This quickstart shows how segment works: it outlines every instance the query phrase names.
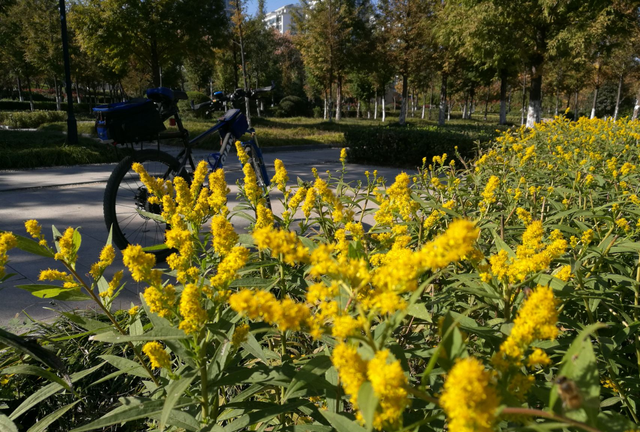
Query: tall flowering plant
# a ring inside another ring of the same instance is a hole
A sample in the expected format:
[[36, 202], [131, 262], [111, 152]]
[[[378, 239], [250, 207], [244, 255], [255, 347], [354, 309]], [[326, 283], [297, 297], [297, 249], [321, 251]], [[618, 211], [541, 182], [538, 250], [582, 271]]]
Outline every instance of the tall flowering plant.
[[[116, 255], [108, 244], [86, 278], [74, 271], [81, 237], [72, 227], [55, 237], [55, 250], [49, 247], [36, 221], [27, 221], [26, 228], [33, 240], [5, 232], [0, 239], [0, 265], [7, 263], [9, 248], [17, 246], [50, 256], [60, 262], [65, 270], [45, 270], [40, 277], [50, 283], [30, 291], [91, 297], [111, 320], [112, 328], [85, 326], [95, 342], [127, 346], [122, 359], [104, 359], [121, 372], [144, 377], [145, 389], [136, 400], [124, 400], [109, 414], [75, 430], [86, 431], [146, 417], [150, 430], [398, 430], [484, 431], [519, 428], [566, 428], [589, 431], [633, 431], [638, 420], [635, 398], [640, 360], [638, 248], [637, 169], [640, 129], [638, 122], [581, 121], [572, 124], [560, 118], [532, 129], [508, 131], [471, 162], [444, 154], [427, 162], [414, 174], [401, 173], [390, 181], [368, 171], [361, 182], [345, 183], [347, 151], [341, 152], [342, 170], [324, 175], [313, 170], [313, 181], [291, 186], [284, 164], [277, 159], [270, 192], [282, 198], [272, 206], [239, 145], [244, 178], [239, 184], [241, 204], [229, 210], [223, 170], [207, 174], [206, 164], [199, 164], [192, 179], [158, 180], [135, 167], [169, 225], [165, 243], [174, 250], [163, 271], [139, 245], [123, 250], [123, 261], [132, 278], [146, 285], [140, 307], [134, 306], [124, 317], [110, 310], [121, 287], [121, 273], [106, 281], [103, 274]], [[235, 232], [233, 215], [241, 215], [251, 222], [246, 233]]]

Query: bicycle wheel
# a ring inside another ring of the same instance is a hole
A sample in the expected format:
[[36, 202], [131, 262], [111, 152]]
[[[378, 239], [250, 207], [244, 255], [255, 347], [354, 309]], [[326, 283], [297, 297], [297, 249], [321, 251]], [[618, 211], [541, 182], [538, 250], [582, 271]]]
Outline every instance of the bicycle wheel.
[[162, 210], [160, 205], [155, 205], [148, 202], [149, 192], [141, 181], [139, 176], [132, 168], [133, 163], [137, 162], [141, 164], [151, 176], [166, 179], [171, 179], [176, 176], [179, 168], [179, 163], [172, 155], [156, 150], [143, 150], [125, 158], [117, 166], [112, 173], [107, 183], [104, 198], [104, 215], [107, 229], [112, 229], [112, 240], [121, 250], [126, 248], [129, 244], [138, 244], [145, 248], [157, 247], [147, 251], [153, 253], [158, 261], [162, 261], [175, 250], [160, 247], [165, 243], [166, 224], [149, 217], [148, 213], [159, 215]]

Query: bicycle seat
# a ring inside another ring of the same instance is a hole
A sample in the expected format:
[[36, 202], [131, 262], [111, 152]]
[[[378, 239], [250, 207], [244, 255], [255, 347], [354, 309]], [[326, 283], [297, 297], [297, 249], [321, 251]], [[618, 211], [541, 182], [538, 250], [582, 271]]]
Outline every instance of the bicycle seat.
[[187, 100], [188, 98], [187, 94], [184, 92], [176, 90], [172, 90], [163, 86], [158, 88], [152, 88], [147, 90], [146, 93], [148, 98], [156, 102], [165, 103], [173, 103], [179, 100]]

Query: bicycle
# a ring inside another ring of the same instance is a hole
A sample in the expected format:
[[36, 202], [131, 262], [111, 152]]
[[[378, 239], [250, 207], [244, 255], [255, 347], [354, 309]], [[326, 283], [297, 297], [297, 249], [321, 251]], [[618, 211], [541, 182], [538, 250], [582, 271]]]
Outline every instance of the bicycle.
[[[167, 226], [158, 216], [162, 213], [161, 205], [148, 203], [148, 191], [132, 168], [133, 163], [140, 163], [150, 175], [158, 178], [169, 179], [179, 175], [189, 181], [195, 166], [191, 148], [215, 132], [219, 132], [221, 139], [221, 150], [210, 155], [208, 160], [212, 171], [224, 167], [231, 146], [245, 134], [250, 134], [251, 140], [241, 143], [256, 174], [259, 185], [268, 197], [270, 182], [254, 129], [249, 127], [245, 116], [239, 109], [233, 108], [227, 110], [214, 126], [192, 139], [179, 116], [178, 101], [188, 99], [186, 93], [161, 87], [147, 90], [147, 99], [140, 99], [93, 108], [98, 115], [96, 125], [100, 139], [112, 139], [115, 144], [129, 144], [134, 152], [119, 163], [111, 174], [106, 187], [103, 201], [105, 222], [112, 233], [112, 241], [121, 250], [132, 244], [140, 244], [147, 252], [155, 254], [158, 261], [166, 259], [173, 251], [164, 245]], [[214, 93], [215, 99], [198, 105], [191, 104], [191, 108], [195, 110], [215, 108], [245, 98], [245, 91], [237, 88], [230, 96], [220, 92]], [[180, 138], [184, 147], [176, 157], [160, 149], [160, 140]], [[272, 86], [249, 91], [249, 97], [254, 99], [273, 90]], [[170, 119], [178, 127], [176, 132], [165, 132], [164, 122]], [[144, 141], [157, 140], [157, 149], [142, 148]], [[138, 143], [141, 147], [140, 151], [133, 147]]]

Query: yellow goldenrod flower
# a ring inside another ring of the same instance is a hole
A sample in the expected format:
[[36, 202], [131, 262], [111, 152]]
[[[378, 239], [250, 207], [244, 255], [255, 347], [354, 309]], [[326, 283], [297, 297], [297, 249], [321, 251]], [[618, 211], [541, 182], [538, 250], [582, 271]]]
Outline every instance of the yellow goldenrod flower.
[[128, 313], [130, 316], [134, 316], [138, 313], [139, 309], [139, 306], [135, 305], [136, 306], [132, 306], [128, 311]]
[[448, 429], [452, 432], [488, 432], [493, 431], [493, 425], [496, 419], [496, 410], [500, 403], [500, 399], [491, 381], [491, 375], [478, 360], [472, 357], [458, 359], [448, 374], [444, 386], [443, 392], [439, 399], [448, 419]]
[[341, 150], [340, 155], [340, 160], [343, 165], [346, 163], [347, 157], [347, 149], [343, 147]]
[[179, 325], [179, 328], [183, 330], [188, 334], [197, 333], [204, 325], [207, 319], [207, 314], [201, 305], [201, 291], [196, 284], [187, 284], [184, 288], [180, 297], [179, 310], [182, 320]]
[[504, 357], [512, 359], [515, 366], [519, 363], [527, 347], [535, 340], [556, 339], [558, 332], [557, 326], [558, 313], [557, 309], [558, 301], [555, 297], [550, 287], [538, 286], [524, 302], [522, 306], [519, 310], [510, 334], [500, 347], [500, 352], [495, 354], [499, 357]]
[[243, 171], [245, 175], [244, 180], [244, 191], [247, 199], [252, 205], [256, 206], [262, 198], [262, 191], [257, 183], [257, 178], [253, 168], [248, 163], [243, 166]]
[[217, 253], [221, 256], [226, 256], [237, 243], [239, 238], [232, 225], [224, 215], [218, 214], [212, 218], [211, 222], [212, 244], [215, 251]]
[[76, 251], [73, 243], [73, 239], [75, 231], [73, 228], [69, 227], [65, 231], [63, 235], [57, 239], [58, 246], [60, 251], [55, 254], [55, 259], [65, 262], [69, 265], [74, 266], [77, 259], [77, 251]]
[[302, 206], [302, 210], [304, 215], [307, 220], [310, 216], [311, 212], [315, 206], [316, 200], [316, 190], [313, 188], [309, 188], [306, 192], [305, 200]]
[[240, 141], [235, 141], [235, 145], [237, 152], [238, 157], [242, 166], [243, 166], [248, 163], [249, 157], [247, 153], [246, 153], [242, 144]]
[[152, 277], [153, 273], [152, 270], [156, 262], [155, 256], [149, 253], [145, 253], [140, 245], [129, 245], [123, 252], [123, 262], [127, 267], [131, 273], [134, 280], [138, 282], [145, 281], [149, 281]]
[[150, 312], [155, 313], [164, 318], [169, 318], [172, 314], [172, 308], [175, 302], [175, 290], [172, 284], [167, 284], [169, 285], [159, 287], [151, 286], [147, 288], [143, 294], [145, 301], [149, 307]]
[[528, 356], [527, 361], [527, 366], [531, 367], [542, 366], [547, 366], [551, 364], [551, 360], [548, 356], [543, 350], [539, 348], [535, 348], [533, 352]]
[[148, 342], [143, 346], [143, 352], [149, 357], [151, 364], [152, 368], [162, 368], [171, 369], [171, 362], [169, 354], [165, 350], [160, 343], [156, 341]]
[[286, 194], [286, 185], [289, 179], [288, 174], [283, 162], [279, 159], [276, 159], [274, 163], [275, 169], [275, 174], [271, 181], [271, 182], [276, 184], [278, 190]]
[[227, 284], [234, 280], [239, 270], [244, 267], [249, 258], [249, 250], [240, 246], [234, 246], [218, 265], [216, 275], [212, 277], [210, 279], [211, 286], [217, 289], [221, 289], [225, 288]]
[[234, 346], [238, 346], [247, 340], [247, 337], [249, 333], [250, 328], [248, 324], [241, 324], [236, 327], [232, 336], [232, 340], [231, 341]]
[[379, 410], [375, 413], [374, 426], [377, 429], [381, 429], [387, 425], [393, 425], [397, 424], [409, 402], [405, 387], [408, 382], [398, 359], [388, 364], [389, 350], [377, 351], [374, 358], [368, 362], [367, 371], [367, 376], [372, 386], [374, 392], [380, 401]]
[[259, 203], [256, 210], [257, 217], [254, 229], [258, 229], [266, 227], [272, 226], [274, 222], [273, 214], [271, 210], [265, 206]]
[[340, 343], [334, 347], [331, 357], [332, 363], [338, 372], [341, 383], [353, 406], [357, 409], [358, 393], [361, 386], [366, 380], [367, 368], [367, 362], [359, 355], [355, 346]]
[[29, 234], [35, 239], [39, 241], [39, 245], [44, 246], [48, 246], [44, 236], [41, 232], [42, 226], [35, 220], [27, 220], [25, 223], [25, 228], [28, 234]]
[[50, 269], [40, 271], [39, 280], [42, 281], [58, 281], [69, 282], [73, 281], [73, 276], [65, 272], [51, 269]]
[[227, 196], [230, 191], [225, 180], [224, 174], [224, 170], [219, 169], [209, 174], [209, 184], [210, 194], [208, 198], [208, 203], [211, 210], [212, 214], [221, 214], [226, 216], [228, 210], [226, 206], [227, 200]]
[[257, 229], [253, 231], [252, 235], [258, 248], [262, 250], [270, 249], [272, 258], [281, 257], [284, 262], [291, 265], [308, 262], [309, 258], [309, 250], [302, 243], [295, 232], [286, 231], [277, 229], [267, 225], [266, 227]]
[[99, 279], [102, 274], [106, 268], [110, 266], [115, 258], [115, 250], [112, 245], [105, 245], [100, 253], [99, 262], [95, 263], [91, 266], [90, 274], [92, 275], [95, 280]]

